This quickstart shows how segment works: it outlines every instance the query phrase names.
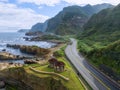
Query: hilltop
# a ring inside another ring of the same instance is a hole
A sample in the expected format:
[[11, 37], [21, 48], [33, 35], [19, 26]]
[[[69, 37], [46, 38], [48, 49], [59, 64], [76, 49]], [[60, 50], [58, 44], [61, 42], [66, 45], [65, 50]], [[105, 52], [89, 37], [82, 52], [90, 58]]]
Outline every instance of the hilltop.
[[87, 5], [83, 7], [74, 5], [75, 6], [70, 6], [63, 8], [63, 10], [59, 12], [56, 16], [48, 20], [43, 23], [38, 23], [32, 26], [31, 30], [30, 31], [30, 32], [39, 31], [53, 33], [59, 35], [69, 35], [73, 34], [72, 35], [82, 31], [82, 28], [83, 26], [93, 14], [97, 13], [103, 9], [113, 7], [112, 5], [108, 4], [97, 4], [99, 5], [90, 6], [92, 5]]

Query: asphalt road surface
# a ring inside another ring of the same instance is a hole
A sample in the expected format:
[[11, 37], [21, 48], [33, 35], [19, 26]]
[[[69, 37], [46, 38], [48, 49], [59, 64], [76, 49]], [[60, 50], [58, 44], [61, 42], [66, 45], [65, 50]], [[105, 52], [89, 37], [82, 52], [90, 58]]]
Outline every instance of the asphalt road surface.
[[107, 77], [99, 71], [97, 70], [92, 66], [88, 63], [82, 55], [78, 54], [78, 52], [76, 48], [77, 44], [77, 41], [75, 39], [71, 39], [72, 43], [70, 46], [69, 44], [65, 50], [65, 53], [68, 58], [75, 67], [77, 70], [87, 82], [91, 87], [93, 90], [120, 90], [120, 85], [115, 83], [109, 79], [107, 78], [109, 77]]

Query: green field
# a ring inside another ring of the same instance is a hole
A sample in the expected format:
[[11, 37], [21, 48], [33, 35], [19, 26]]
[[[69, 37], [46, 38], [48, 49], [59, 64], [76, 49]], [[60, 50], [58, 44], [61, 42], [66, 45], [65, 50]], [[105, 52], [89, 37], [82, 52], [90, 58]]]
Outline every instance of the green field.
[[[63, 48], [59, 50], [54, 53], [57, 53], [56, 57], [59, 61], [63, 61], [65, 64], [65, 71], [63, 72], [58, 72], [60, 73], [56, 72], [56, 73], [60, 74], [70, 79], [68, 80], [70, 81], [66, 81], [62, 79], [55, 76], [51, 76], [58, 79], [60, 79], [63, 84], [63, 86], [64, 84], [66, 88], [67, 86], [68, 90], [85, 90], [78, 77], [70, 64], [65, 57], [64, 52], [64, 48]], [[39, 65], [37, 66], [36, 64], [35, 69], [37, 70], [49, 72], [54, 72], [54, 69], [48, 67], [49, 64], [46, 64], [41, 66]], [[43, 74], [36, 74], [41, 76]], [[44, 76], [50, 76], [52, 75], [47, 75], [47, 74]]]

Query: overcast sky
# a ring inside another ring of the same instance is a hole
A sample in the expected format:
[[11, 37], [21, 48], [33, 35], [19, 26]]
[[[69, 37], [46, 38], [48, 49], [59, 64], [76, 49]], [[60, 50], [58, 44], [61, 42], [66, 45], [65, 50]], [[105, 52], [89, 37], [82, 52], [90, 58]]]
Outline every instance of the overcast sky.
[[94, 4], [109, 3], [115, 5], [119, 4], [120, 2], [120, 0], [0, 0], [0, 32], [3, 32], [7, 31], [11, 32], [12, 31], [16, 31], [22, 28], [24, 29], [25, 28], [32, 28], [30, 27], [38, 22], [43, 22], [49, 18], [53, 17], [54, 16], [60, 11], [64, 8], [63, 7], [69, 6], [72, 5], [80, 5], [82, 6], [87, 4], [96, 5]]

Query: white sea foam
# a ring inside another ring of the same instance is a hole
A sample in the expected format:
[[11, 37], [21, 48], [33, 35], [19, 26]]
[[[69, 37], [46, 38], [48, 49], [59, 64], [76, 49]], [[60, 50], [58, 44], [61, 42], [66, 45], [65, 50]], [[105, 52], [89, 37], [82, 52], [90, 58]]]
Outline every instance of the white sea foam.
[[18, 54], [19, 56], [20, 52], [16, 50], [15, 52], [15, 50], [6, 48], [6, 44], [14, 44], [27, 45], [31, 46], [34, 45], [38, 46], [42, 48], [50, 48], [56, 44], [52, 43], [43, 41], [36, 42], [38, 41], [34, 42], [36, 41], [26, 41], [23, 39], [24, 35], [25, 34], [15, 33], [0, 33], [0, 50], [6, 49], [7, 50], [12, 53]]

